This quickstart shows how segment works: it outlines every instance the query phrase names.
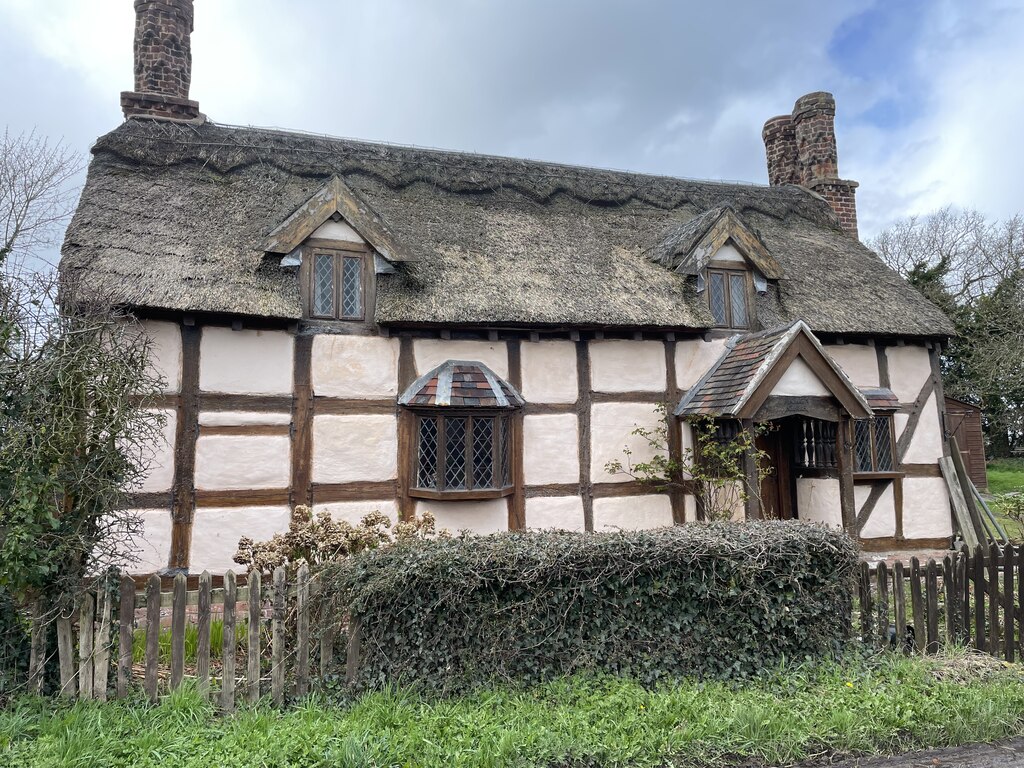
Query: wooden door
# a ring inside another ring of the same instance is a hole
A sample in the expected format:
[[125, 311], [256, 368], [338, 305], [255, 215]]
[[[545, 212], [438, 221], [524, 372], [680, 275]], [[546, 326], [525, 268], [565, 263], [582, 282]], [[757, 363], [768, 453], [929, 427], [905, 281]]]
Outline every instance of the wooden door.
[[792, 519], [794, 507], [791, 483], [790, 453], [787, 449], [786, 436], [787, 429], [777, 427], [757, 437], [755, 443], [756, 448], [764, 453], [762, 469], [763, 474], [760, 485], [762, 517], [766, 519]]

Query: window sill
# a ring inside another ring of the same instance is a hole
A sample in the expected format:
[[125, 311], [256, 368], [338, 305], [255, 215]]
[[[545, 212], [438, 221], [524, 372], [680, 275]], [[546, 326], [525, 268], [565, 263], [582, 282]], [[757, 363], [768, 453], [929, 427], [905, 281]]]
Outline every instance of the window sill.
[[514, 488], [510, 486], [502, 489], [456, 490], [439, 491], [428, 489], [412, 488], [407, 492], [410, 497], [435, 500], [458, 501], [482, 500], [502, 498], [510, 495], [514, 492]]

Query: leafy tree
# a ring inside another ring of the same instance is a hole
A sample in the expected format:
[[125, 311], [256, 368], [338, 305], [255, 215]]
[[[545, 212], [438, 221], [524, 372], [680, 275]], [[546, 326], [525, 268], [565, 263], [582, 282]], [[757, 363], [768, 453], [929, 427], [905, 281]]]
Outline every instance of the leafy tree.
[[983, 408], [991, 456], [1004, 456], [1024, 439], [1024, 275], [1024, 216], [1019, 214], [1001, 222], [988, 220], [982, 213], [970, 210], [961, 211], [946, 207], [927, 216], [902, 219], [867, 243], [893, 268], [944, 311], [954, 323], [957, 335], [943, 353], [942, 370], [946, 393], [979, 405]]
[[[80, 169], [79, 159], [61, 144], [52, 144], [34, 134], [13, 137], [5, 132], [0, 160], [0, 401], [0, 587], [21, 607], [37, 601], [49, 609], [56, 597], [77, 592], [87, 577], [99, 575], [108, 565], [130, 559], [138, 518], [124, 510], [127, 493], [142, 480], [161, 429], [161, 416], [149, 406], [162, 384], [148, 364], [150, 345], [136, 322], [99, 295], [81, 296], [65, 277], [63, 282], [37, 258], [58, 241], [76, 195], [67, 185]], [[76, 297], [59, 310], [58, 294]]]

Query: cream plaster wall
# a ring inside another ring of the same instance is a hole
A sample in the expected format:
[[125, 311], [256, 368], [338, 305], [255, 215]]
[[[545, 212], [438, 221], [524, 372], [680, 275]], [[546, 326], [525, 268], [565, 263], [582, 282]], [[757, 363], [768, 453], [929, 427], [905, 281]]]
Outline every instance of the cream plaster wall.
[[575, 531], [585, 531], [585, 525], [582, 499], [576, 495], [567, 497], [546, 497], [526, 498], [525, 503], [526, 527], [536, 529], [557, 529]]
[[911, 403], [915, 401], [925, 382], [931, 374], [930, 358], [927, 350], [922, 346], [908, 345], [903, 347], [891, 346], [886, 348], [891, 383], [891, 387], [902, 403]]
[[621, 461], [624, 465], [627, 459], [622, 450], [627, 447], [633, 452], [631, 458], [633, 463], [648, 461], [654, 456], [655, 452], [643, 437], [631, 434], [639, 426], [655, 429], [661, 422], [653, 404], [643, 403], [601, 403], [592, 405], [591, 416], [591, 480], [596, 483], [615, 483], [631, 480], [627, 476], [609, 474], [604, 467], [610, 461]]
[[158, 409], [164, 416], [165, 420], [162, 430], [153, 443], [143, 451], [143, 458], [149, 462], [148, 468], [143, 480], [138, 487], [138, 492], [160, 492], [170, 490], [173, 484], [174, 464], [174, 447], [176, 436], [176, 411], [172, 409]]
[[797, 478], [797, 514], [799, 519], [808, 522], [816, 522], [823, 523], [831, 527], [842, 528], [842, 517], [840, 495], [840, 484], [838, 479], [826, 478]]
[[182, 355], [181, 332], [177, 323], [147, 320], [141, 323], [144, 331], [151, 341], [150, 366], [152, 372], [164, 380], [163, 392], [168, 393], [180, 392]]
[[576, 345], [570, 341], [544, 341], [540, 342], [524, 342], [521, 346], [521, 359], [523, 390], [522, 394], [528, 403], [572, 403], [577, 401], [579, 388], [576, 361]]
[[397, 395], [399, 340], [394, 338], [354, 335], [321, 335], [314, 336], [312, 352], [312, 383], [315, 395], [357, 399], [379, 399], [392, 398]]
[[414, 353], [417, 375], [421, 375], [450, 359], [459, 360], [469, 360], [482, 362], [503, 379], [508, 379], [508, 362], [507, 345], [500, 341], [495, 342], [467, 340], [418, 339], [414, 341]]
[[334, 240], [358, 243], [365, 243], [363, 239], [345, 220], [339, 221], [328, 220], [313, 232], [310, 237], [319, 239]]
[[195, 481], [196, 488], [204, 490], [263, 489], [276, 488], [287, 488], [290, 480], [290, 438], [285, 436], [200, 435], [196, 442]]
[[[896, 533], [896, 522], [893, 487], [889, 484], [877, 502], [871, 514], [862, 529], [860, 536], [865, 539], [893, 537]], [[855, 507], [859, 512], [871, 492], [871, 485], [855, 485]]]
[[942, 478], [904, 478], [904, 489], [903, 533], [906, 539], [923, 538], [940, 538], [952, 535], [952, 520], [945, 482]]
[[201, 411], [198, 420], [201, 427], [269, 425], [280, 426], [291, 425], [291, 414], [287, 412], [257, 411]]
[[290, 395], [292, 391], [293, 351], [293, 336], [285, 331], [234, 330], [226, 327], [208, 326], [203, 328], [200, 355], [200, 389], [208, 392], [274, 395]]
[[451, 501], [417, 500], [416, 507], [416, 516], [422, 515], [423, 511], [430, 511], [435, 517], [438, 531], [443, 529], [455, 534], [462, 530], [469, 530], [478, 534], [487, 534], [508, 530], [508, 506], [506, 498], [481, 501]]
[[398, 511], [395, 499], [388, 500], [371, 501], [336, 502], [314, 505], [314, 513], [318, 514], [322, 511], [327, 511], [334, 520], [343, 520], [353, 525], [358, 525], [363, 517], [373, 512], [379, 512], [387, 516], [393, 525], [398, 521]]
[[696, 497], [688, 494], [684, 496], [684, 521], [688, 523], [697, 521], [696, 506]]
[[578, 421], [576, 414], [553, 414], [549, 415], [526, 415], [523, 420], [524, 440], [524, 455], [523, 459], [525, 483], [531, 485], [558, 483], [574, 483], [579, 481]]
[[290, 522], [290, 511], [288, 507], [251, 507], [247, 508], [200, 508], [195, 511], [189, 566], [190, 572], [200, 572], [204, 570], [219, 574], [231, 569], [237, 573], [246, 571], [244, 567], [233, 562], [233, 556], [237, 550], [239, 540], [244, 537], [259, 541], [269, 540], [275, 534], [287, 530]]
[[131, 538], [131, 549], [137, 559], [133, 562], [126, 562], [122, 565], [132, 574], [141, 574], [152, 573], [168, 566], [171, 541], [172, 521], [170, 511], [165, 509], [143, 509], [131, 511], [140, 518], [143, 530]]
[[693, 387], [697, 382], [723, 354], [725, 350], [725, 339], [717, 339], [705, 342], [699, 339], [689, 339], [678, 342], [676, 346], [675, 361], [677, 385], [680, 389], [687, 390]]
[[392, 415], [319, 415], [313, 421], [312, 480], [318, 483], [340, 483], [362, 481], [385, 481], [397, 477], [397, 418]]
[[659, 341], [613, 340], [594, 341], [589, 344], [592, 389], [596, 392], [617, 392], [640, 391], [657, 392], [666, 390], [666, 365], [664, 344]]
[[936, 403], [936, 393], [932, 394], [926, 402], [904, 459], [904, 463], [920, 463], [935, 464], [943, 454], [943, 436]]
[[879, 375], [876, 351], [874, 347], [866, 344], [844, 344], [842, 345], [830, 345], [825, 348], [827, 353], [842, 369], [850, 380], [858, 387], [874, 388], [879, 386]]
[[773, 389], [770, 394], [780, 396], [829, 396], [830, 392], [814, 372], [802, 358], [797, 357], [789, 366]]
[[712, 257], [712, 260], [718, 261], [737, 262], [745, 262], [746, 260], [733, 244], [730, 240], [719, 248]]
[[593, 503], [594, 531], [629, 530], [648, 529], [673, 525], [671, 502], [668, 495], [658, 495], [606, 498], [595, 499]]

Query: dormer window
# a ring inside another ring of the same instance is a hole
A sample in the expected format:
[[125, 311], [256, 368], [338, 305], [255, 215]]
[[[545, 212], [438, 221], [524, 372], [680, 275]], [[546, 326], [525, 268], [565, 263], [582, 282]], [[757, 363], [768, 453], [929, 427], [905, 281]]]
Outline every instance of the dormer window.
[[343, 250], [311, 249], [309, 293], [309, 315], [314, 318], [348, 320], [363, 320], [365, 315], [365, 290], [368, 254], [364, 248], [357, 251]]
[[707, 273], [707, 292], [710, 310], [716, 327], [746, 329], [750, 327], [750, 280], [748, 271], [739, 269], [708, 268]]

